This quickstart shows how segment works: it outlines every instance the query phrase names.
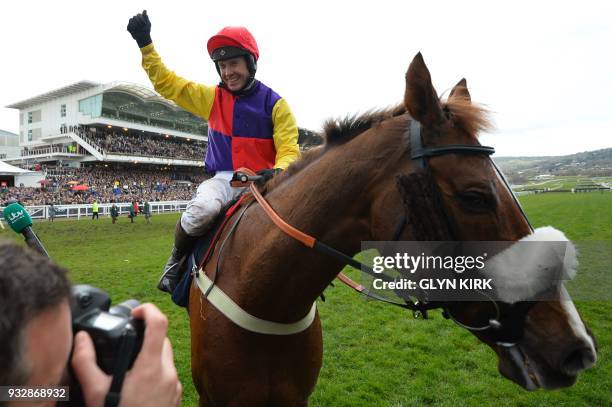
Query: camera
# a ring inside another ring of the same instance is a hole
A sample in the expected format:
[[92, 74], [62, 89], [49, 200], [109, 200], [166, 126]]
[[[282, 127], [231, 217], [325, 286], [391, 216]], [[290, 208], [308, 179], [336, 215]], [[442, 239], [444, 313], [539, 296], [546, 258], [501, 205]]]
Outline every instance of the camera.
[[108, 294], [98, 288], [87, 285], [74, 285], [72, 289], [72, 298], [71, 305], [73, 332], [86, 331], [92, 339], [95, 347], [98, 366], [109, 375], [113, 375], [118, 367], [126, 370], [131, 368], [141, 348], [144, 335], [144, 320], [132, 318], [131, 310], [141, 304], [132, 298], [110, 308], [111, 300]]

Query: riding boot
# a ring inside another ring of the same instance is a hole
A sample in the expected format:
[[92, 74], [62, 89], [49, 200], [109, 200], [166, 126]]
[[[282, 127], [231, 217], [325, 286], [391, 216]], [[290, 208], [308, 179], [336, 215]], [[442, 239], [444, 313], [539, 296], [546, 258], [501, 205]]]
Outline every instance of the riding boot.
[[185, 265], [187, 256], [192, 250], [198, 237], [189, 236], [183, 229], [179, 220], [176, 226], [175, 233], [175, 241], [172, 253], [164, 267], [163, 272], [158, 283], [157, 288], [171, 294], [180, 280], [185, 270]]

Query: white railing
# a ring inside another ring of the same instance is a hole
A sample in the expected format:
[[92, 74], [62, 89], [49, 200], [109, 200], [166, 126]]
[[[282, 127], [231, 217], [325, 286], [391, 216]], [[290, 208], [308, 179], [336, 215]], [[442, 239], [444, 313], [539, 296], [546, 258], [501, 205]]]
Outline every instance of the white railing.
[[[74, 218], [78, 220], [82, 218], [87, 218], [92, 216], [92, 204], [82, 204], [80, 205], [55, 205], [55, 218]], [[150, 201], [151, 211], [154, 214], [162, 213], [183, 212], [186, 208], [188, 201]], [[49, 205], [41, 205], [39, 206], [27, 206], [25, 207], [33, 220], [44, 220], [49, 218]], [[99, 204], [99, 216], [110, 216], [110, 210], [112, 203], [106, 204]], [[124, 215], [129, 213], [131, 203], [115, 203], [119, 209], [119, 215]], [[139, 210], [141, 214], [144, 207], [139, 205]], [[0, 206], [0, 214], [4, 208]]]

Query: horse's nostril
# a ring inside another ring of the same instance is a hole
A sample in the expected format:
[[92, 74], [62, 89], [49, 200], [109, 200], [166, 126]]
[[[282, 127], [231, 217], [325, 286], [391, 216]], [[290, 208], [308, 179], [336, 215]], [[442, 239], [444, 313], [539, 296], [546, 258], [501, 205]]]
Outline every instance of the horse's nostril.
[[565, 373], [570, 375], [574, 375], [583, 370], [585, 370], [593, 366], [596, 360], [596, 356], [592, 349], [582, 347], [571, 351], [565, 359], [562, 365], [562, 369]]

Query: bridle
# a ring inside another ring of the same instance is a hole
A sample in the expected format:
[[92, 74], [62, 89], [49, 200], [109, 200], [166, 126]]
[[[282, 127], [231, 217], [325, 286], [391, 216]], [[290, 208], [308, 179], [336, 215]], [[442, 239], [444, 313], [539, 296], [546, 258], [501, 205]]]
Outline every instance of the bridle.
[[411, 120], [409, 132], [410, 142], [410, 157], [413, 162], [418, 168], [428, 170], [427, 159], [431, 157], [452, 154], [459, 154], [482, 155], [490, 156], [495, 153], [495, 149], [489, 146], [475, 145], [468, 145], [458, 144], [435, 147], [424, 147], [422, 143], [421, 128], [421, 124], [415, 120]]
[[[383, 297], [357, 283], [340, 273], [337, 278], [355, 290], [368, 297], [413, 311], [414, 316], [427, 318], [427, 310], [442, 309], [445, 317], [451, 319], [464, 328], [473, 331], [488, 331], [492, 339], [500, 346], [513, 347], [522, 335], [525, 317], [528, 310], [533, 306], [533, 302], [520, 302], [513, 304], [508, 304], [497, 301], [482, 293], [487, 302], [491, 302], [495, 311], [488, 320], [486, 324], [479, 326], [473, 326], [459, 321], [453, 313], [453, 303], [445, 302], [428, 302], [423, 299], [404, 298], [406, 303], [399, 303]], [[420, 171], [431, 172], [427, 161], [431, 157], [453, 154], [484, 155], [489, 158], [498, 175], [510, 193], [529, 227], [533, 231], [526, 215], [518, 200], [510, 188], [505, 178], [490, 156], [496, 151], [490, 146], [457, 144], [435, 147], [424, 147], [421, 134], [421, 124], [415, 120], [411, 120], [407, 133], [410, 143], [410, 159]], [[255, 183], [251, 182], [249, 188], [252, 195], [269, 217], [282, 231], [306, 246], [338, 260], [343, 264], [351, 266], [379, 279], [387, 281], [393, 281], [392, 277], [382, 274], [375, 273], [371, 267], [364, 264], [286, 223], [274, 210], [257, 189]], [[240, 182], [244, 183], [257, 180], [255, 175], [237, 171], [232, 182]], [[393, 240], [398, 240], [406, 226], [405, 213], [394, 232]]]
[[[451, 319], [456, 323], [466, 329], [473, 331], [488, 331], [493, 340], [499, 345], [508, 347], [514, 346], [522, 336], [526, 313], [535, 304], [531, 302], [520, 302], [513, 304], [507, 304], [494, 300], [484, 292], [480, 292], [484, 299], [494, 307], [494, 314], [488, 319], [487, 323], [479, 326], [468, 325], [458, 320], [452, 312], [452, 304], [448, 303], [416, 301], [415, 304], [423, 316], [427, 319], [427, 310], [442, 308], [444, 317]], [[417, 120], [411, 120], [408, 133], [410, 141], [410, 159], [419, 170], [429, 172], [428, 158], [450, 154], [485, 155], [494, 168], [498, 176], [512, 197], [522, 216], [533, 233], [533, 228], [524, 210], [500, 169], [490, 157], [496, 150], [491, 146], [455, 144], [436, 147], [424, 147], [422, 142], [421, 125]], [[400, 237], [402, 231], [398, 229], [394, 238]], [[406, 225], [405, 219], [401, 219], [400, 224]]]

